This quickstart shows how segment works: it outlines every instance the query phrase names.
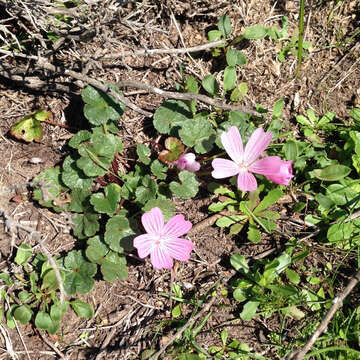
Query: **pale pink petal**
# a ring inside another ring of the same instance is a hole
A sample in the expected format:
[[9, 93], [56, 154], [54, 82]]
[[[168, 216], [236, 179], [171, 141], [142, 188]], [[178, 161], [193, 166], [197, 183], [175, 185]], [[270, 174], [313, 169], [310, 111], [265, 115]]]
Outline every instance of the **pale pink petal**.
[[238, 188], [243, 191], [253, 191], [257, 189], [257, 183], [256, 179], [253, 174], [250, 173], [245, 171], [241, 171], [238, 176], [237, 181]]
[[152, 234], [159, 234], [163, 228], [164, 224], [164, 220], [163, 215], [161, 211], [158, 207], [154, 207], [150, 211], [143, 214], [141, 220], [144, 227], [147, 233]]
[[200, 169], [200, 165], [201, 166], [199, 162], [195, 161], [191, 163], [188, 163], [186, 166], [186, 170], [187, 170], [191, 172], [196, 172]]
[[181, 236], [188, 232], [192, 227], [192, 222], [188, 221], [185, 220], [183, 215], [177, 215], [173, 217], [172, 217], [164, 226], [162, 235], [166, 237], [176, 237]]
[[187, 170], [191, 172], [195, 172], [199, 170], [200, 168], [200, 163], [199, 163], [194, 159], [196, 158], [195, 154], [191, 153], [186, 153], [188, 154], [182, 154], [178, 160], [177, 161], [177, 165], [180, 170]]
[[189, 260], [190, 256], [190, 252], [194, 249], [194, 244], [190, 241], [185, 239], [179, 238], [170, 238], [172, 239], [168, 239], [164, 244], [164, 248], [165, 246], [167, 252], [171, 257], [181, 261], [185, 261]]
[[276, 156], [270, 156], [263, 158], [255, 162], [250, 166], [248, 168], [249, 171], [257, 174], [268, 175], [278, 174], [280, 170], [280, 168], [283, 162], [280, 157]]
[[136, 237], [135, 236], [133, 244], [136, 249], [137, 249], [139, 258], [144, 258], [150, 254], [151, 250], [155, 243], [154, 240], [153, 236], [152, 236], [148, 234], [144, 234]]
[[[186, 167], [188, 160], [186, 159], [186, 155], [182, 154], [176, 162], [175, 160], [175, 163], [177, 166], [179, 170], [184, 170]], [[194, 159], [195, 159], [195, 155], [193, 154], [194, 155]]]
[[212, 172], [212, 176], [217, 179], [225, 178], [233, 176], [239, 173], [240, 170], [236, 163], [230, 160], [219, 158], [217, 158], [212, 161], [212, 165], [214, 169]]
[[159, 269], [165, 268], [166, 269], [172, 268], [173, 264], [173, 261], [170, 255], [168, 254], [166, 249], [161, 246], [155, 246], [152, 251], [150, 255], [151, 262], [154, 267], [154, 268]]
[[228, 154], [233, 161], [237, 163], [241, 163], [243, 161], [243, 157], [244, 153], [242, 141], [241, 136], [237, 127], [233, 126], [226, 132], [223, 132], [221, 136], [221, 142], [225, 149]]
[[246, 165], [250, 164], [258, 158], [264, 151], [271, 141], [272, 136], [272, 132], [266, 132], [261, 128], [257, 128], [252, 134], [245, 147], [244, 157], [244, 161]]
[[282, 161], [279, 172], [277, 174], [265, 175], [269, 180], [277, 184], [286, 185], [287, 187], [290, 183], [290, 181], [294, 176], [292, 173], [292, 160], [288, 161]]

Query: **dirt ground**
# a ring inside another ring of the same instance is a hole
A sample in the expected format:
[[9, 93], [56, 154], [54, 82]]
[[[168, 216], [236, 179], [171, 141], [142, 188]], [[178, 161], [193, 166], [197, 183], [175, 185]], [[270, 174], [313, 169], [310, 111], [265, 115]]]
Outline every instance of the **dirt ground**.
[[[134, 79], [139, 80], [163, 89], [172, 89], [180, 78], [179, 65], [183, 67], [184, 73], [200, 80], [211, 71], [216, 71], [216, 63], [207, 55], [190, 58], [187, 54], [119, 57], [110, 61], [102, 60], [96, 62], [88, 60], [90, 55], [97, 56], [133, 49], [152, 49], [188, 47], [207, 43], [206, 32], [215, 28], [220, 15], [227, 13], [231, 20], [234, 35], [240, 35], [246, 27], [257, 24], [279, 26], [281, 16], [286, 15], [289, 20], [288, 31], [290, 36], [298, 30], [299, 1], [230, 1], [224, 0], [214, 1], [144, 0], [140, 1], [90, 1], [93, 10], [84, 24], [93, 26], [95, 32], [87, 39], [79, 41], [74, 37], [68, 37], [54, 56], [66, 66], [100, 80], [114, 81]], [[282, 64], [276, 59], [282, 45], [268, 39], [249, 42], [243, 50], [249, 62], [241, 70], [241, 80], [248, 84], [248, 93], [242, 105], [253, 107], [256, 103], [270, 109], [279, 98], [285, 98], [285, 129], [297, 132], [294, 117], [312, 107], [319, 115], [328, 110], [335, 111], [338, 117], [348, 119], [348, 108], [359, 103], [360, 90], [359, 37], [350, 38], [359, 27], [359, 13], [356, 13], [356, 1], [308, 1], [305, 11], [305, 40], [311, 43], [310, 50], [304, 59], [299, 77], [295, 78], [296, 56], [288, 55]], [[30, 326], [21, 326], [17, 329], [6, 329], [13, 350], [19, 359], [51, 359], [65, 356], [69, 359], [139, 359], [141, 351], [152, 347], [159, 349], [175, 332], [174, 328], [163, 329], [155, 336], [161, 322], [170, 318], [171, 301], [160, 294], [169, 293], [173, 280], [169, 271], [155, 271], [148, 261], [144, 263], [129, 255], [128, 260], [129, 278], [124, 281], [116, 281], [112, 284], [99, 280], [91, 294], [82, 298], [93, 305], [97, 315], [89, 321], [80, 319], [70, 311], [65, 315], [59, 335], [50, 336], [45, 333], [41, 335]], [[76, 130], [84, 127], [79, 85], [70, 78], [60, 77], [55, 80], [69, 87], [70, 91], [55, 91], [31, 88], [22, 82], [9, 80], [4, 69], [17, 70], [17, 75], [26, 75], [30, 60], [17, 61], [10, 56], [2, 55], [0, 79], [0, 187], [4, 189], [29, 182], [40, 172], [61, 162], [68, 152], [66, 144]], [[195, 250], [189, 263], [179, 265], [175, 273], [175, 280], [188, 285], [183, 291], [188, 299], [194, 294], [204, 294], [219, 278], [225, 289], [234, 273], [227, 261], [232, 254], [239, 253], [250, 258], [270, 249], [275, 249], [271, 256], [279, 255], [286, 237], [269, 240], [265, 237], [256, 245], [213, 226], [209, 226], [190, 238], [195, 244]], [[248, 344], [254, 351], [270, 358], [278, 358], [267, 335], [283, 326], [290, 332], [302, 322], [289, 319], [286, 324], [280, 324], [276, 315], [265, 320], [229, 322], [238, 318], [236, 301], [221, 295], [214, 304], [215, 311], [197, 339], [198, 343], [205, 348], [220, 344], [219, 332], [225, 328], [229, 333], [229, 337]], [[45, 238], [46, 244], [52, 254], [68, 251], [76, 245], [69, 226], [62, 215], [41, 207], [31, 198], [31, 191], [26, 188], [18, 191], [23, 197], [13, 191], [1, 193], [1, 206], [17, 220], [36, 228]], [[23, 143], [10, 136], [9, 129], [23, 117], [37, 109], [50, 110], [53, 114], [53, 120], [70, 128], [47, 125], [41, 143]], [[149, 125], [152, 121], [127, 108], [120, 124], [122, 139], [126, 149], [131, 149], [136, 143], [145, 141], [155, 134]], [[195, 224], [210, 216], [207, 207], [212, 201], [201, 190], [196, 199], [176, 202], [176, 211], [183, 214]], [[1, 270], [16, 269], [11, 262], [14, 246], [24, 242], [34, 246], [38, 245], [24, 232], [19, 232], [14, 244], [9, 232], [1, 225], [0, 230]], [[164, 99], [137, 89], [125, 89], [124, 94], [140, 108], [154, 112]], [[314, 245], [309, 260], [323, 266], [330, 256]], [[4, 336], [0, 340], [0, 359], [11, 359]], [[52, 75], [39, 69], [31, 74], [42, 79]], [[3, 21], [8, 15], [0, 1], [0, 17]], [[279, 224], [280, 230], [291, 230], [291, 225], [285, 222]], [[291, 216], [290, 206], [281, 213], [284, 217]], [[14, 21], [11, 31], [22, 31]], [[207, 178], [201, 178], [202, 183], [205, 187]]]

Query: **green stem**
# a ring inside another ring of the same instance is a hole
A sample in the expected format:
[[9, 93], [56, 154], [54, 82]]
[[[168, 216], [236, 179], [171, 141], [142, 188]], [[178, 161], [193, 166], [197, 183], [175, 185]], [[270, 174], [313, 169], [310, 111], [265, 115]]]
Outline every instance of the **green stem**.
[[300, 70], [302, 61], [303, 53], [303, 45], [304, 25], [304, 12], [305, 0], [300, 0], [300, 5], [299, 24], [299, 29], [298, 48], [298, 63], [295, 76], [296, 78], [299, 74]]
[[206, 159], [199, 161], [203, 163], [204, 163], [212, 160], [221, 156], [226, 155], [226, 152], [222, 152]]

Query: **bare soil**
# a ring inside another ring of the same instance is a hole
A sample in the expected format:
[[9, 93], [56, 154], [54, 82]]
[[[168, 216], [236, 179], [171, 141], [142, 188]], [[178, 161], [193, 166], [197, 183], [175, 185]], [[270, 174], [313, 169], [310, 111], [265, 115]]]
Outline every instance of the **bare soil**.
[[[174, 280], [187, 285], [182, 289], [186, 298], [204, 295], [220, 278], [222, 288], [230, 292], [229, 281], [234, 275], [228, 260], [232, 254], [239, 253], [251, 258], [273, 248], [270, 258], [280, 254], [287, 236], [265, 237], [257, 244], [248, 243], [245, 235], [232, 236], [215, 226], [209, 226], [190, 237], [195, 244], [195, 250], [189, 263], [179, 264], [172, 274], [168, 271], [155, 271], [148, 261], [142, 262], [133, 257], [128, 257], [129, 277], [124, 281], [116, 281], [112, 284], [100, 280], [96, 282], [94, 291], [83, 299], [93, 305], [97, 315], [89, 321], [80, 319], [70, 311], [65, 315], [59, 336], [41, 335], [30, 326], [21, 326], [17, 329], [6, 329], [14, 351], [19, 359], [50, 359], [65, 356], [69, 359], [139, 359], [142, 351], [152, 347], [159, 350], [177, 331], [173, 326], [160, 326], [162, 322], [171, 319], [172, 302], [163, 293], [169, 293]], [[111, 1], [93, 2], [87, 25], [94, 25], [95, 33], [90, 39], [82, 41], [67, 38], [55, 58], [67, 67], [75, 69], [99, 80], [112, 81], [136, 79], [163, 89], [174, 89], [176, 81], [180, 81], [179, 64], [186, 73], [200, 80], [218, 65], [208, 53], [193, 59], [186, 55], [167, 55], [119, 57], [111, 61], [82, 61], [83, 58], [134, 49], [176, 48], [207, 43], [206, 32], [215, 28], [220, 15], [227, 12], [233, 25], [233, 35], [240, 35], [245, 27], [257, 24], [279, 26], [281, 16], [288, 15], [290, 36], [297, 31], [299, 8], [298, 1], [220, 1], [198, 0], [185, 2], [176, 0], [152, 1], [143, 0], [134, 2]], [[356, 1], [342, 1], [329, 21], [330, 12], [336, 7], [335, 1], [309, 2], [305, 12], [305, 40], [311, 42], [310, 52], [304, 58], [300, 75], [295, 79], [296, 57], [290, 54], [282, 64], [276, 59], [281, 45], [268, 39], [249, 42], [244, 50], [249, 63], [241, 69], [240, 80], [248, 84], [249, 92], [242, 105], [251, 106], [258, 104], [270, 109], [279, 98], [285, 98], [285, 129], [297, 132], [294, 117], [312, 107], [319, 115], [328, 110], [335, 111], [339, 118], [348, 119], [348, 108], [359, 103], [360, 66], [359, 62], [360, 50], [358, 38], [349, 39], [359, 25], [359, 15], [356, 11]], [[76, 130], [84, 127], [79, 87], [67, 92], [35, 90], [22, 83], [11, 81], [2, 73], [0, 80], [0, 187], [4, 189], [29, 182], [44, 169], [58, 165], [67, 153], [66, 143]], [[225, 328], [229, 333], [229, 337], [248, 344], [258, 353], [273, 359], [278, 358], [268, 334], [284, 329], [294, 336], [302, 321], [288, 319], [282, 325], [276, 315], [267, 319], [248, 322], [237, 320], [240, 309], [232, 297], [219, 296], [214, 305], [214, 313], [196, 340], [203, 348], [220, 344], [219, 332]], [[1, 207], [16, 219], [32, 226], [41, 232], [51, 253], [58, 254], [73, 248], [76, 244], [64, 216], [40, 207], [32, 200], [30, 188], [1, 194]], [[51, 111], [56, 122], [73, 128], [69, 129], [46, 125], [42, 142], [29, 144], [20, 142], [9, 135], [9, 128], [28, 114], [40, 108]], [[128, 108], [120, 123], [121, 135], [129, 158], [136, 143], [147, 141], [155, 135], [150, 120]], [[15, 247], [24, 242], [37, 246], [26, 232], [19, 231], [15, 240], [4, 226], [0, 226], [1, 269], [17, 270], [12, 261]], [[176, 210], [195, 224], [209, 217], [207, 206], [213, 201], [206, 196], [205, 190], [193, 200], [176, 202]], [[124, 94], [140, 108], [154, 112], [164, 99], [135, 89], [127, 89]], [[309, 243], [303, 245], [311, 252], [303, 265], [323, 268], [328, 261], [336, 264], [336, 254], [329, 254], [320, 246]], [[279, 223], [279, 231], [285, 232], [307, 230], [286, 222]], [[0, 343], [0, 359], [11, 359], [9, 348], [2, 337]], [[292, 216], [291, 209], [294, 197], [289, 196], [289, 203], [282, 206], [282, 216]], [[3, 67], [13, 69], [17, 64], [11, 56], [2, 57]], [[74, 81], [65, 77], [57, 80], [69, 85]], [[192, 307], [184, 307], [184, 315], [192, 311]], [[26, 61], [18, 62], [25, 70]], [[202, 182], [206, 188], [207, 177], [203, 177]], [[1, 17], [6, 18], [7, 14], [3, 11]], [[21, 31], [14, 24], [13, 30]]]

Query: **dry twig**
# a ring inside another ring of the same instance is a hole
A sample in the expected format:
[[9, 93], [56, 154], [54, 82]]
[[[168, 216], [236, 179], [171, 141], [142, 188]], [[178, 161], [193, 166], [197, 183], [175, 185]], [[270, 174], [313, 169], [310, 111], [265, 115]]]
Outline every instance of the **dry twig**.
[[107, 60], [121, 58], [127, 56], [133, 56], [152, 55], [171, 54], [169, 55], [185, 54], [203, 51], [226, 44], [224, 40], [212, 42], [209, 43], [191, 47], [178, 48], [174, 49], [142, 49], [130, 51], [116, 52], [97, 57], [92, 59], [96, 60]]
[[325, 331], [336, 312], [342, 304], [344, 300], [350, 293], [360, 280], [360, 270], [358, 270], [356, 274], [352, 277], [345, 289], [336, 296], [333, 300], [333, 304], [332, 306], [312, 336], [302, 348], [298, 350], [293, 352], [288, 356], [287, 355], [286, 360], [292, 360], [290, 359], [298, 360], [302, 360], [306, 354], [312, 347], [321, 334]]

